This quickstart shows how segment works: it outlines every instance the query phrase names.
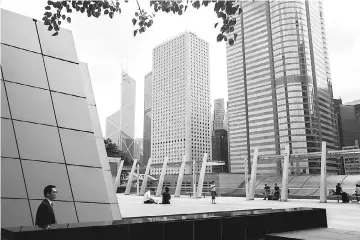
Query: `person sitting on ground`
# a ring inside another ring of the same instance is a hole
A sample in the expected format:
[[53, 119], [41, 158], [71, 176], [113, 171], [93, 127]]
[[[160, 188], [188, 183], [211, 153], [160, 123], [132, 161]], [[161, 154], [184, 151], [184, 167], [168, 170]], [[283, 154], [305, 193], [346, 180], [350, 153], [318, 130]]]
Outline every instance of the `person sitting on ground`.
[[277, 184], [276, 182], [274, 188], [273, 200], [277, 200], [280, 199], [280, 189]]
[[340, 183], [337, 183], [336, 188], [335, 194], [338, 195], [342, 195], [342, 191], [343, 193], [342, 188]]
[[170, 204], [171, 195], [170, 195], [169, 191], [169, 187], [165, 187], [165, 192], [162, 193], [162, 204]]
[[265, 189], [265, 193], [264, 200], [268, 200], [267, 199], [269, 200], [270, 190], [270, 185], [269, 187], [266, 183], [264, 189]]
[[356, 197], [357, 203], [360, 203], [359, 199], [360, 193], [360, 183], [357, 183], [356, 186], [355, 190], [355, 194], [354, 194]]
[[151, 188], [151, 189], [147, 191], [144, 195], [144, 204], [157, 204], [157, 202], [153, 199], [151, 197], [151, 193], [155, 194], [153, 193], [155, 192], [154, 188]]

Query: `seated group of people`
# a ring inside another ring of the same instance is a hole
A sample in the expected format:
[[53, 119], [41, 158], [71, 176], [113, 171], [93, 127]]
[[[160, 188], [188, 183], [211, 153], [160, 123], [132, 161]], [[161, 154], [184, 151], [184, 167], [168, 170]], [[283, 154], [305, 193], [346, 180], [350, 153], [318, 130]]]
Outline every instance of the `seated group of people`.
[[[340, 183], [337, 183], [335, 190], [331, 190], [332, 194], [335, 195], [341, 195], [342, 197], [342, 202], [344, 203], [348, 203], [349, 201], [349, 194], [343, 191]], [[357, 203], [359, 203], [360, 191], [360, 183], [356, 183], [355, 193], [352, 195], [356, 196]]]
[[[144, 204], [157, 204], [159, 203], [152, 198], [151, 197], [152, 194], [155, 195], [155, 191], [154, 188], [149, 189], [144, 195]], [[165, 192], [162, 193], [162, 204], [170, 204], [170, 202], [171, 196], [169, 192], [169, 188], [167, 187], [165, 187]]]
[[280, 189], [275, 182], [274, 191], [272, 195], [270, 193], [270, 185], [269, 187], [266, 183], [264, 188], [265, 189], [265, 193], [264, 200], [279, 200], [280, 198]]
[[[264, 200], [279, 200], [281, 195], [280, 194], [280, 189], [277, 184], [276, 182], [274, 186], [274, 191], [272, 195], [270, 193], [270, 185], [269, 187], [266, 183], [264, 188], [265, 189], [264, 198]], [[289, 195], [290, 191], [288, 188], [288, 193]]]

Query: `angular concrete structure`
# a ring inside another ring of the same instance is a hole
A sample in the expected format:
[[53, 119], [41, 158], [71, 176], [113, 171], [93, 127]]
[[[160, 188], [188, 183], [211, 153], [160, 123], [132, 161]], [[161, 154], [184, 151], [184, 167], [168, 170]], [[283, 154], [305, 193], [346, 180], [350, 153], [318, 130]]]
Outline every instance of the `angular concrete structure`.
[[34, 224], [37, 208], [44, 197], [43, 190], [46, 185], [52, 184], [57, 186], [58, 195], [54, 203], [55, 212], [58, 223], [71, 223], [121, 219], [119, 208], [111, 179], [110, 169], [104, 154], [97, 151], [103, 142], [99, 127], [96, 107], [88, 74], [80, 69], [72, 33], [64, 28], [57, 37], [52, 37], [42, 22], [1, 9], [1, 185], [1, 219], [2, 227]]

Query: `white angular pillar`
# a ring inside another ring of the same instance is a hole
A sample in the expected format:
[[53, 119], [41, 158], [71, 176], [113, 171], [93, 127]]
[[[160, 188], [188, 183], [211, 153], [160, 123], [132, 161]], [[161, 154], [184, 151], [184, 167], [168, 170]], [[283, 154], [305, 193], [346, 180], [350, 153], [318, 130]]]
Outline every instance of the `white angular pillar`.
[[179, 170], [179, 174], [176, 187], [175, 193], [174, 197], [180, 197], [182, 183], [184, 174], [186, 159], [186, 155], [184, 155], [182, 161], [181, 166]]
[[253, 159], [252, 164], [251, 177], [250, 181], [249, 196], [249, 200], [254, 200], [255, 193], [256, 177], [257, 172], [258, 154], [258, 148], [255, 148], [254, 151]]
[[139, 190], [140, 176], [140, 167], [138, 163], [137, 166], [137, 194], [139, 197]]
[[132, 184], [132, 182], [136, 166], [137, 162], [137, 159], [135, 159], [133, 163], [132, 167], [128, 180], [127, 186], [124, 194], [127, 195], [131, 194], [130, 193], [131, 188]]
[[162, 171], [160, 176], [157, 189], [156, 194], [155, 196], [157, 197], [161, 196], [163, 183], [164, 182], [164, 178], [166, 173], [167, 163], [169, 158], [167, 157], [166, 157], [163, 163]]
[[249, 195], [249, 178], [248, 174], [249, 176], [248, 171], [248, 159], [246, 156], [244, 160], [245, 168], [245, 184], [246, 196], [246, 200], [250, 200]]
[[281, 197], [280, 201], [287, 201], [288, 197], [288, 183], [289, 167], [290, 149], [290, 147], [288, 143], [285, 147], [284, 160], [283, 168], [282, 183]]
[[200, 172], [198, 184], [197, 188], [196, 197], [199, 198], [201, 197], [203, 188], [204, 178], [205, 176], [207, 163], [208, 153], [204, 153], [204, 157], [203, 158], [201, 170]]
[[115, 192], [116, 192], [118, 187], [120, 186], [120, 182], [122, 170], [123, 168], [124, 160], [120, 160], [120, 165], [118, 169], [117, 175], [115, 179], [114, 188], [115, 186]]
[[327, 188], [326, 175], [327, 177], [326, 170], [326, 159], [327, 155], [326, 142], [324, 141], [322, 142], [321, 157], [321, 168], [320, 187], [320, 203], [326, 203], [327, 201]]
[[142, 184], [140, 191], [140, 195], [144, 195], [145, 193], [145, 192], [147, 185], [148, 178], [151, 167], [152, 160], [153, 159], [149, 158], [145, 172]]

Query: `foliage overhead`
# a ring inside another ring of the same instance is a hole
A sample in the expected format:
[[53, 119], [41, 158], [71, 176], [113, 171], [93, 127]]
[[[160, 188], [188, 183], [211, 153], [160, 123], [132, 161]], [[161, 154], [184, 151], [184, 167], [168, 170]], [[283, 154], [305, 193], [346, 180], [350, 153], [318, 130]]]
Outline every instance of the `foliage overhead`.
[[[231, 46], [237, 38], [237, 34], [233, 34], [233, 37], [229, 37], [234, 31], [234, 27], [236, 23], [236, 16], [242, 13], [242, 10], [238, 1], [223, 0], [201, 1], [197, 0], [193, 1], [186, 0], [186, 1], [179, 0], [175, 1], [150, 1], [150, 8], [157, 12], [171, 13], [181, 15], [185, 12], [189, 6], [198, 9], [201, 7], [207, 7], [214, 4], [214, 11], [221, 22], [216, 23], [214, 27], [220, 26], [219, 33], [217, 37], [217, 42], [228, 41]], [[69, 1], [48, 1], [43, 18], [44, 24], [48, 26], [48, 30], [53, 32], [53, 36], [58, 35], [62, 21], [66, 21], [71, 24], [71, 12], [76, 11], [85, 14], [89, 17], [94, 17], [107, 16], [112, 19], [115, 15], [115, 13], [121, 13], [120, 0], [88, 1], [73, 0]], [[142, 8], [137, 0], [136, 0], [138, 8], [135, 12], [135, 16], [132, 20], [133, 25], [135, 26], [134, 35], [143, 33], [152, 26], [155, 15], [154, 13], [148, 13]], [[126, 3], [130, 0], [123, 0]]]
[[124, 159], [124, 166], [128, 166], [133, 164], [133, 160], [129, 153], [121, 150], [120, 149], [117, 145], [118, 144], [113, 143], [111, 139], [107, 138], [109, 139], [104, 140], [106, 150], [108, 158], [109, 157], [117, 157], [122, 159], [123, 161]]

